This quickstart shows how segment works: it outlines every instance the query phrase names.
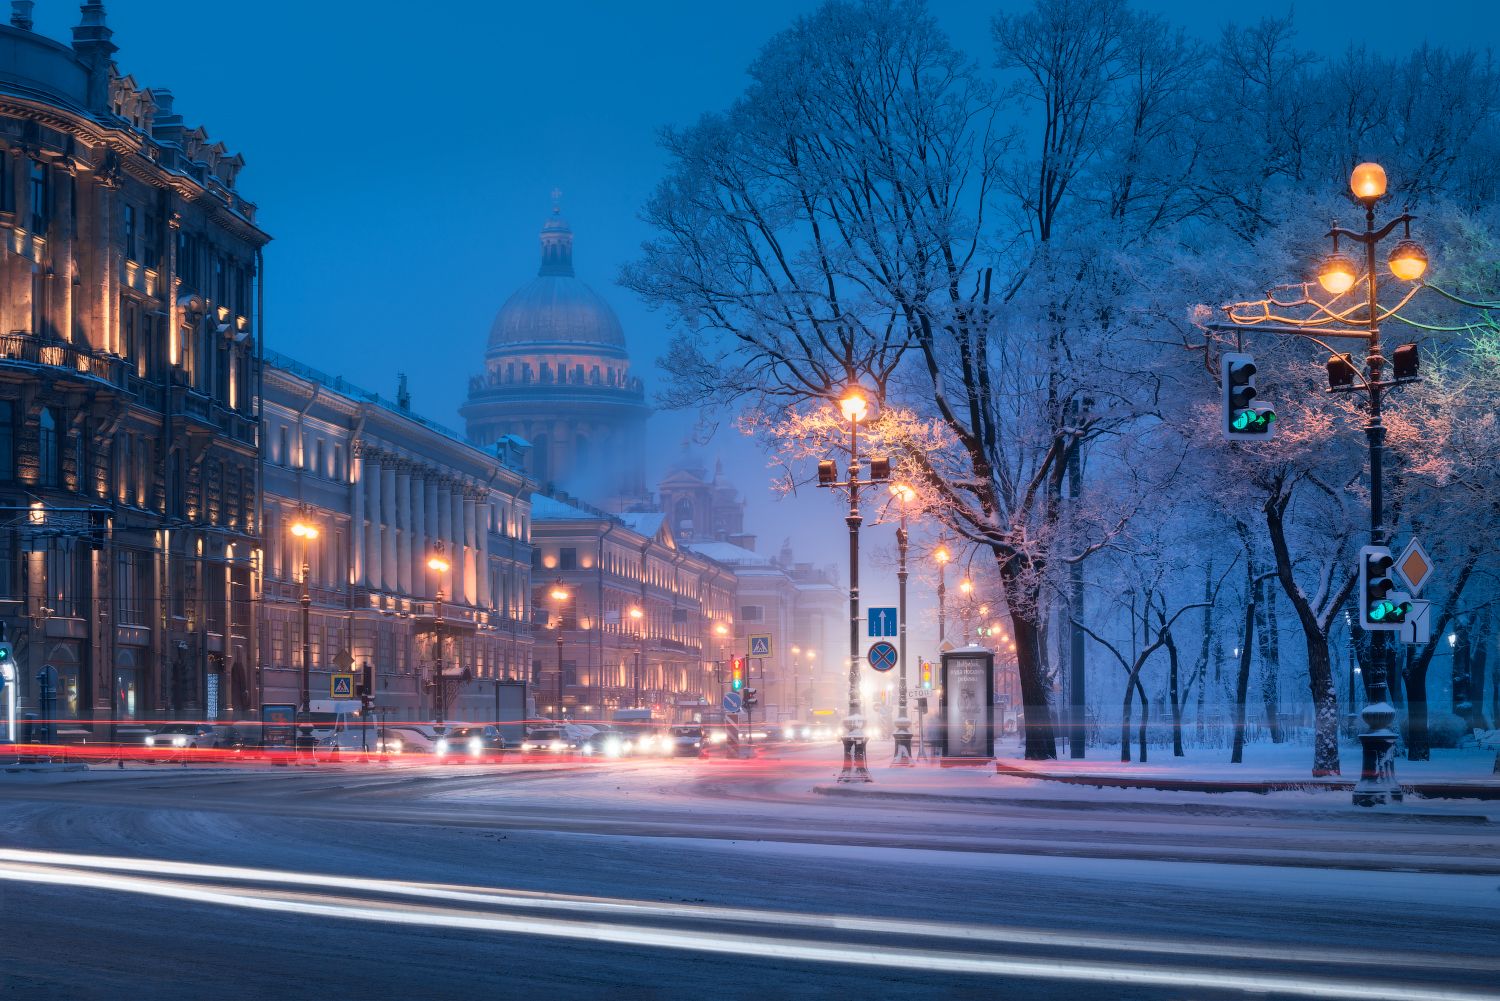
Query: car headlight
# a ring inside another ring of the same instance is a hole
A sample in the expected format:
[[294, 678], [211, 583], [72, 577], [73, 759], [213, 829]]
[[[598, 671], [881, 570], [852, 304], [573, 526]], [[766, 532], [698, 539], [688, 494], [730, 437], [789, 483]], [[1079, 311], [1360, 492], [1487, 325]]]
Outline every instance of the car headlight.
[[562, 740], [553, 740], [550, 745], [550, 749], [554, 752], [560, 752], [566, 748]]
[[400, 753], [402, 749], [402, 742], [398, 739], [391, 739], [386, 742], [386, 749], [392, 753]]
[[439, 738], [434, 745], [434, 750], [437, 755], [441, 756], [447, 754], [449, 750], [449, 741], [445, 738]]
[[186, 737], [181, 735], [173, 737], [171, 742], [174, 747], [185, 747], [188, 741]]
[[156, 739], [154, 736], [148, 736], [144, 738], [144, 742], [146, 746], [150, 747], [155, 745]]
[[470, 739], [468, 745], [469, 753], [473, 756], [477, 757], [482, 755], [484, 748], [483, 742], [480, 738], [476, 737]]
[[723, 732], [716, 732], [712, 735], [711, 739], [713, 743], [723, 743], [727, 741], [727, 734]]
[[590, 755], [594, 754], [594, 745], [591, 743], [586, 743], [583, 748], [584, 753]]

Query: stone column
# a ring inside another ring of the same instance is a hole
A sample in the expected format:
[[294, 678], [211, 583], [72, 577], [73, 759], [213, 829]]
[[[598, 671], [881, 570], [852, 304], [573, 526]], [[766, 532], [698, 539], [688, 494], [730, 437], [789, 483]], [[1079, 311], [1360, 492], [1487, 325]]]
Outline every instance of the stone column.
[[[454, 543], [452, 515], [452, 481], [443, 480], [437, 490], [436, 501], [437, 536], [443, 540], [451, 568], [456, 570], [458, 557]], [[457, 589], [444, 581], [443, 586], [446, 594], [451, 601]]]
[[382, 545], [382, 585], [384, 590], [394, 593], [399, 592], [400, 588], [398, 571], [399, 567], [396, 550], [396, 472], [393, 462], [389, 459], [382, 466], [380, 483], [382, 523], [381, 527]]
[[426, 488], [423, 468], [417, 467], [412, 478], [411, 500], [412, 504], [412, 538], [413, 562], [416, 587], [415, 594], [420, 597], [429, 597], [433, 595], [434, 587], [433, 574], [427, 567], [430, 546], [426, 530], [425, 501]]
[[488, 610], [492, 607], [492, 597], [490, 583], [490, 569], [488, 543], [493, 520], [493, 510], [487, 493], [478, 506], [477, 545], [478, 549], [477, 560], [478, 571], [477, 584], [478, 604]]
[[355, 439], [350, 446], [350, 463], [348, 476], [351, 507], [351, 556], [354, 586], [363, 586], [365, 582], [365, 556], [366, 536], [365, 503], [366, 484], [363, 480], [363, 444]]
[[365, 495], [368, 521], [364, 527], [366, 563], [365, 585], [378, 591], [383, 586], [383, 566], [381, 536], [381, 527], [383, 519], [382, 492], [383, 466], [381, 454], [366, 447], [362, 467], [362, 489]]
[[454, 558], [452, 567], [454, 600], [467, 600], [466, 575], [467, 555], [464, 542], [465, 533], [464, 526], [464, 486], [460, 483], [455, 485], [451, 498], [452, 537], [454, 548]]
[[464, 579], [464, 587], [465, 601], [470, 604], [477, 603], [477, 589], [476, 578], [478, 572], [476, 518], [476, 504], [474, 496], [466, 492], [463, 503], [464, 540], [467, 558]]
[[409, 595], [414, 593], [412, 588], [411, 513], [411, 497], [410, 464], [404, 461], [399, 464], [396, 474], [396, 523], [399, 533], [396, 540], [397, 550], [399, 589], [401, 593]]

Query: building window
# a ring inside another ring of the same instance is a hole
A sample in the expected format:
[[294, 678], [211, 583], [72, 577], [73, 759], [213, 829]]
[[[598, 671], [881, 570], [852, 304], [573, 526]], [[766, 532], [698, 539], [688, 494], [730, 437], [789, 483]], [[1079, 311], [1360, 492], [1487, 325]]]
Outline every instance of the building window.
[[41, 486], [52, 487], [57, 486], [60, 478], [60, 453], [57, 423], [50, 408], [43, 408], [39, 419], [38, 444], [39, 482]]
[[740, 607], [740, 617], [741, 621], [752, 622], [759, 622], [764, 621], [764, 606], [752, 605], [745, 605]]
[[123, 207], [124, 251], [126, 258], [139, 261], [137, 241], [138, 234], [137, 223], [138, 214], [135, 206], [127, 202]]
[[49, 226], [51, 193], [50, 172], [45, 164], [31, 160], [29, 179], [30, 224], [29, 229], [35, 234], [44, 236]]
[[289, 443], [289, 429], [285, 426], [279, 427], [279, 453], [278, 460], [280, 465], [287, 466], [291, 464], [290, 460]]
[[559, 569], [565, 571], [574, 571], [578, 569], [577, 558], [577, 549], [570, 547], [560, 548], [559, 559]]
[[14, 478], [14, 404], [9, 401], [0, 401], [0, 482], [11, 482]]
[[0, 149], [0, 212], [14, 212], [14, 190], [12, 180], [12, 164], [13, 158], [9, 152]]

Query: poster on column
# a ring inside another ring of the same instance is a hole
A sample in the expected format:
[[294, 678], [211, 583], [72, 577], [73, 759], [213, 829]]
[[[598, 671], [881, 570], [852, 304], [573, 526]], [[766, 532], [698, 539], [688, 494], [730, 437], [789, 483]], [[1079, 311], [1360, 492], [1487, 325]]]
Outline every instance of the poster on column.
[[993, 653], [971, 649], [942, 654], [942, 687], [940, 715], [943, 725], [943, 757], [945, 763], [962, 764], [977, 764], [993, 759], [994, 731]]

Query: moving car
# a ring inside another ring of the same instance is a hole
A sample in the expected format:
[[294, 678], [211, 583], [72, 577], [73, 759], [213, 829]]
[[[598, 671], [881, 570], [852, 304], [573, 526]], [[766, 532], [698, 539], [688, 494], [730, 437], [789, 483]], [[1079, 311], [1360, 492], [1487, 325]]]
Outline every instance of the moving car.
[[499, 755], [505, 746], [499, 728], [492, 725], [464, 725], [449, 728], [439, 740], [446, 742], [446, 750], [442, 752], [455, 757], [464, 756], [475, 759]]
[[445, 753], [446, 747], [439, 749], [439, 738], [422, 728], [391, 725], [379, 730], [375, 749], [383, 754], [417, 755], [426, 754], [435, 755]]
[[567, 738], [561, 726], [540, 726], [530, 728], [522, 745], [522, 751], [528, 755], [547, 754], [566, 754], [576, 749], [576, 745]]
[[706, 750], [708, 743], [704, 728], [697, 724], [681, 724], [672, 727], [669, 732], [669, 739], [671, 746], [671, 753], [675, 756], [699, 756]]
[[208, 724], [183, 723], [167, 725], [144, 737], [143, 744], [149, 750], [153, 750], [166, 757], [183, 754], [189, 750], [217, 748], [221, 746], [220, 738], [215, 728]]

